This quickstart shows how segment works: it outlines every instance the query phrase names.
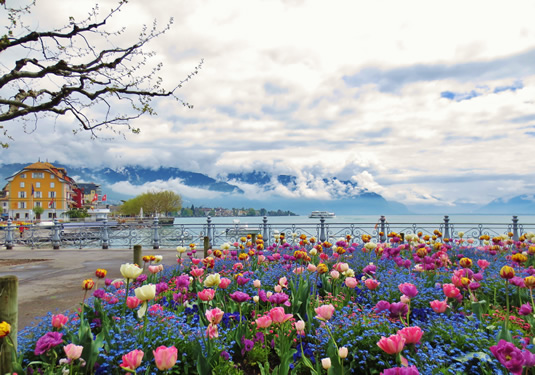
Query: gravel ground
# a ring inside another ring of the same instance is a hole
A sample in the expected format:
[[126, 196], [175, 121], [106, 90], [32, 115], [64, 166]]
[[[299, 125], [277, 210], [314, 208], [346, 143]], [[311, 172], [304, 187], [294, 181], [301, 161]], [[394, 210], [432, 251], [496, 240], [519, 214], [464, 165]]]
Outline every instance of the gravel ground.
[[[84, 292], [81, 287], [83, 280], [89, 278], [96, 280], [95, 274], [96, 268], [103, 268], [108, 271], [107, 278], [114, 279], [121, 278], [120, 267], [122, 263], [133, 263], [133, 250], [127, 249], [114, 249], [106, 250], [98, 249], [64, 250], [38, 249], [34, 250], [22, 247], [16, 247], [12, 250], [0, 249], [0, 277], [11, 275], [17, 276], [19, 284], [18, 289], [18, 329], [20, 330], [35, 323], [35, 318], [44, 316], [49, 312], [57, 313], [76, 310], [83, 300]], [[176, 250], [163, 250], [143, 249], [143, 255], [163, 255], [163, 265], [174, 265], [176, 261]]]

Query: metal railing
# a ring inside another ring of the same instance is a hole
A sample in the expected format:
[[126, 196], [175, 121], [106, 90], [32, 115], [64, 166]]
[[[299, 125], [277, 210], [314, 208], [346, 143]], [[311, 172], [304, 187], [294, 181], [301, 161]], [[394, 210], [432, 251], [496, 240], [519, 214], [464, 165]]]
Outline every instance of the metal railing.
[[240, 238], [248, 235], [263, 236], [266, 246], [273, 243], [275, 237], [284, 234], [287, 242], [297, 241], [303, 233], [307, 238], [315, 237], [317, 241], [334, 243], [341, 238], [349, 237], [359, 243], [363, 235], [370, 236], [374, 242], [386, 242], [388, 234], [394, 232], [403, 237], [409, 234], [434, 236], [438, 230], [443, 238], [458, 239], [462, 231], [463, 239], [473, 239], [475, 244], [483, 244], [481, 237], [487, 234], [490, 238], [503, 235], [510, 235], [515, 241], [528, 232], [535, 232], [535, 224], [520, 224], [517, 216], [513, 216], [511, 223], [451, 223], [448, 216], [444, 216], [443, 221], [435, 223], [389, 223], [383, 215], [377, 223], [328, 223], [323, 216], [315, 223], [271, 223], [265, 215], [259, 222], [254, 224], [226, 223], [213, 223], [211, 217], [207, 217], [206, 222], [201, 224], [161, 224], [156, 217], [151, 222], [121, 223], [104, 221], [89, 223], [62, 223], [57, 220], [48, 228], [35, 225], [25, 226], [26, 230], [19, 234], [19, 227], [9, 220], [0, 232], [0, 242], [8, 249], [12, 249], [15, 245], [36, 248], [70, 249], [99, 248], [131, 249], [135, 244], [158, 249], [173, 249], [179, 246], [187, 246], [194, 244], [199, 247], [205, 246], [218, 247], [225, 243], [239, 242]]

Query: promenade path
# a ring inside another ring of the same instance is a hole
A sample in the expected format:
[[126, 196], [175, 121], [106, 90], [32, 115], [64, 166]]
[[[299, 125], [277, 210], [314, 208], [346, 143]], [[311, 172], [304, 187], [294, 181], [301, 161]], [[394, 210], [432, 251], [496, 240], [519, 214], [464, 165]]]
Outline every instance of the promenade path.
[[[11, 275], [17, 276], [19, 284], [18, 291], [18, 331], [34, 324], [36, 318], [45, 316], [49, 311], [55, 314], [75, 310], [80, 307], [84, 294], [82, 287], [83, 280], [90, 278], [96, 281], [95, 272], [99, 267], [107, 270], [107, 277], [112, 280], [122, 278], [120, 271], [121, 264], [128, 263], [133, 263], [133, 249], [61, 249], [57, 250], [47, 249], [33, 249], [15, 246], [11, 251], [2, 246], [0, 250], [0, 277]], [[163, 255], [163, 265], [174, 266], [176, 263], [176, 251], [168, 249], [154, 250], [150, 248], [142, 248], [142, 255]]]

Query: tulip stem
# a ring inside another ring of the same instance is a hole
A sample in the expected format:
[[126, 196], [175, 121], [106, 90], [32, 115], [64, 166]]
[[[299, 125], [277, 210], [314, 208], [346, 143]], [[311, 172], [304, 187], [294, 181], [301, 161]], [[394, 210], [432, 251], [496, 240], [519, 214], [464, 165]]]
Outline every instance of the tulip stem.
[[125, 319], [127, 303], [128, 294], [130, 278], [129, 280], [127, 277], [126, 282], [125, 297], [124, 302], [122, 316], [123, 316], [123, 320]]

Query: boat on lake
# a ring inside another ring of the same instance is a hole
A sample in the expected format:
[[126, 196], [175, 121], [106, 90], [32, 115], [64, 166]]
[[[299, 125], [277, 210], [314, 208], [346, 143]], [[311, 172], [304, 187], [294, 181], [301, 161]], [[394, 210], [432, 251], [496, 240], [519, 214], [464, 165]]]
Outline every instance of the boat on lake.
[[320, 217], [328, 218], [332, 218], [336, 217], [335, 213], [326, 211], [312, 211], [310, 215], [309, 214], [309, 218], [322, 218]]

